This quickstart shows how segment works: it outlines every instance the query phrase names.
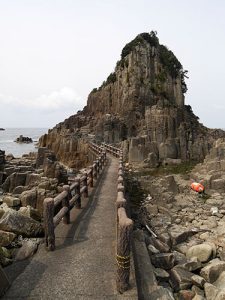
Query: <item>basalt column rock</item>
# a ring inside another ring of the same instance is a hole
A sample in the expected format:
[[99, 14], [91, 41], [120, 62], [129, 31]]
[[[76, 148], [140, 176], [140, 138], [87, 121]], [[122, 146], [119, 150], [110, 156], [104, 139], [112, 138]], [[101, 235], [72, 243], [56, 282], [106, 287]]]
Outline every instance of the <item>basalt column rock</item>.
[[[225, 135], [222, 130], [211, 130], [200, 124], [189, 105], [185, 105], [184, 97], [187, 87], [185, 83], [186, 71], [173, 53], [166, 47], [160, 44], [155, 32], [140, 34], [122, 49], [121, 58], [117, 63], [114, 72], [110, 74], [100, 87], [92, 90], [88, 97], [87, 104], [84, 109], [56, 126], [40, 139], [40, 146], [49, 148], [56, 153], [57, 159], [72, 167], [77, 168], [87, 162], [87, 146], [85, 141], [91, 138], [98, 142], [115, 143], [122, 146], [130, 162], [144, 162], [151, 167], [166, 162], [178, 163], [191, 160], [202, 161], [209, 151], [214, 140]], [[148, 157], [154, 157], [154, 163]]]

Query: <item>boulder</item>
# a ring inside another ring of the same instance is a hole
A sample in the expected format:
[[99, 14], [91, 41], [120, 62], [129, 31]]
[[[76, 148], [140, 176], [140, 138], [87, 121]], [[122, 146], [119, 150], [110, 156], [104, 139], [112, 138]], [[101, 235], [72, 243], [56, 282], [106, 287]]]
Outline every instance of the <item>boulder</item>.
[[28, 174], [26, 178], [26, 182], [25, 185], [27, 186], [31, 186], [38, 185], [38, 182], [39, 184], [41, 180], [41, 176], [39, 174], [31, 173], [32, 174]]
[[153, 269], [155, 275], [157, 279], [157, 280], [161, 282], [162, 281], [168, 281], [169, 279], [169, 273], [164, 270], [160, 268], [157, 268]]
[[173, 268], [174, 264], [174, 257], [173, 253], [159, 253], [151, 256], [151, 261], [153, 265], [157, 268], [161, 268], [167, 270]]
[[209, 283], [205, 283], [204, 287], [205, 295], [207, 300], [225, 300], [225, 291], [221, 291], [213, 285]]
[[205, 283], [206, 282], [204, 278], [200, 276], [195, 274], [195, 275], [192, 276], [191, 279], [194, 285], [196, 285], [198, 287], [203, 288]]
[[15, 259], [16, 261], [23, 260], [30, 257], [34, 255], [34, 254], [37, 250], [39, 243], [39, 241], [37, 240], [24, 240], [23, 243], [22, 247], [18, 249], [17, 253], [16, 251]]
[[215, 179], [211, 181], [211, 188], [215, 190], [223, 190], [224, 192], [225, 188], [225, 179], [219, 178], [221, 179]]
[[11, 242], [15, 239], [16, 235], [17, 234], [13, 234], [15, 233], [0, 230], [0, 247], [3, 247], [1, 246], [5, 247], [11, 244]]
[[20, 204], [20, 199], [12, 196], [7, 195], [2, 198], [4, 204], [5, 203], [6, 203], [8, 207], [12, 207], [19, 206]]
[[174, 290], [177, 291], [185, 289], [189, 289], [192, 285], [192, 279], [193, 273], [190, 272], [178, 266], [176, 266], [171, 270], [170, 271], [170, 276], [171, 284]]
[[201, 268], [202, 266], [201, 262], [196, 258], [198, 257], [193, 257], [190, 259], [191, 260], [182, 265], [179, 266], [181, 266], [189, 271], [195, 271]]
[[216, 281], [220, 274], [224, 271], [225, 271], [225, 262], [218, 259], [214, 259], [210, 261], [205, 267], [201, 269], [200, 274], [207, 282], [212, 283]]
[[21, 196], [20, 194], [20, 198], [22, 205], [22, 206], [26, 206], [29, 205], [33, 207], [34, 208], [36, 208], [37, 202], [37, 191], [35, 187], [34, 189], [33, 189], [26, 191], [22, 192]]
[[178, 294], [179, 300], [192, 300], [195, 295], [195, 293], [193, 291], [189, 290], [180, 290]]
[[178, 226], [177, 225], [170, 228], [169, 233], [170, 233], [172, 242], [174, 246], [183, 242], [184, 242], [190, 237], [197, 233], [197, 232], [192, 230], [188, 230], [184, 227]]
[[213, 248], [211, 245], [204, 243], [203, 244], [195, 245], [189, 248], [186, 254], [187, 258], [190, 259], [194, 257], [195, 257], [201, 262], [206, 262], [210, 260], [211, 258], [215, 257], [213, 252]]
[[215, 282], [213, 282], [213, 285], [217, 287], [217, 288], [225, 291], [225, 271], [223, 271], [219, 276]]
[[19, 186], [23, 186], [25, 185], [27, 173], [23, 173], [15, 172], [10, 175], [9, 175], [5, 181], [2, 185], [2, 188], [4, 192], [8, 192], [12, 193], [15, 188], [15, 187]]
[[12, 232], [23, 235], [24, 236], [33, 237], [43, 235], [43, 229], [42, 225], [38, 222], [26, 216], [25, 216], [18, 212], [13, 210], [10, 210], [6, 212], [5, 213], [0, 220], [0, 230]]
[[149, 152], [147, 159], [143, 160], [145, 161], [143, 162], [148, 164], [148, 167], [153, 168], [159, 167], [158, 166], [159, 164], [157, 155], [153, 152], [151, 152], [150, 154]]
[[9, 250], [8, 250], [4, 247], [0, 247], [0, 265], [2, 265], [4, 267], [10, 264], [11, 262], [12, 264], [11, 256]]
[[14, 188], [13, 193], [13, 194], [17, 194], [18, 195], [23, 193], [26, 189], [26, 187], [24, 186], [18, 186]]
[[37, 201], [36, 208], [42, 215], [43, 211], [43, 204], [44, 200], [46, 197], [47, 196], [46, 191], [45, 189], [38, 188], [37, 191]]
[[34, 207], [28, 206], [26, 207], [20, 207], [19, 212], [24, 215], [29, 217], [37, 221], [41, 221], [41, 214], [38, 210], [33, 208]]

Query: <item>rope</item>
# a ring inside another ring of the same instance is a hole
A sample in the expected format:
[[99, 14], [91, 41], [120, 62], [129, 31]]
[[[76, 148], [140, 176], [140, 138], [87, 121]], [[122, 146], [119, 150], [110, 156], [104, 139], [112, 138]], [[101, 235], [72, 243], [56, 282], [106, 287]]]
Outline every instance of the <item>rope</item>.
[[130, 255], [126, 256], [119, 256], [117, 253], [116, 257], [116, 261], [118, 266], [123, 269], [129, 269], [130, 267]]

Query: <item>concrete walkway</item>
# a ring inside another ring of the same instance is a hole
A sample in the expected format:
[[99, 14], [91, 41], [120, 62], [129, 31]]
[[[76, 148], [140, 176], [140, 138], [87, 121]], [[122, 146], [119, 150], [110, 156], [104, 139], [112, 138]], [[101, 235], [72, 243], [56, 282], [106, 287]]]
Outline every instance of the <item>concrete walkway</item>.
[[[75, 300], [92, 299], [100, 300], [107, 299], [137, 299], [136, 290], [133, 276], [131, 279], [131, 289], [123, 295], [118, 295], [115, 282], [116, 275], [115, 254], [116, 217], [115, 202], [117, 183], [117, 177], [118, 161], [114, 158], [110, 158], [106, 167], [98, 180], [98, 184], [93, 190], [84, 208], [79, 211], [73, 208], [71, 216], [71, 225], [65, 225], [61, 224], [57, 227], [56, 234], [56, 250], [53, 252], [47, 252], [42, 244], [38, 252], [24, 270], [13, 282], [11, 287], [3, 299], [77, 299]], [[9, 273], [9, 277], [13, 275]]]

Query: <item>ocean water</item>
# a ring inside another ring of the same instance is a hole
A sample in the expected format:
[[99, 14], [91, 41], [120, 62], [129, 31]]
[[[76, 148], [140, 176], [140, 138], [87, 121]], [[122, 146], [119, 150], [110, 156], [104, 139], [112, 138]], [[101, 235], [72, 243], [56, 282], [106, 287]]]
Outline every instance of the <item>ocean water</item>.
[[[37, 151], [36, 143], [38, 142], [39, 137], [48, 132], [48, 128], [5, 128], [4, 132], [0, 130], [0, 150], [4, 150], [6, 154], [12, 153], [15, 157], [20, 157], [24, 154], [31, 152]], [[24, 135], [23, 136], [32, 138], [33, 142], [28, 144], [23, 143], [21, 144], [14, 142], [20, 135]]]

